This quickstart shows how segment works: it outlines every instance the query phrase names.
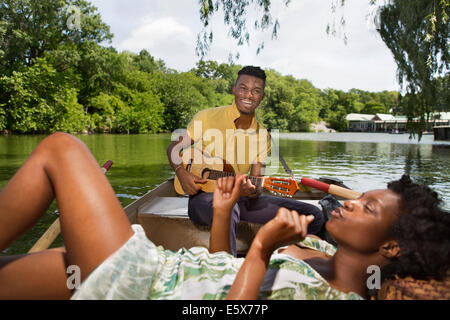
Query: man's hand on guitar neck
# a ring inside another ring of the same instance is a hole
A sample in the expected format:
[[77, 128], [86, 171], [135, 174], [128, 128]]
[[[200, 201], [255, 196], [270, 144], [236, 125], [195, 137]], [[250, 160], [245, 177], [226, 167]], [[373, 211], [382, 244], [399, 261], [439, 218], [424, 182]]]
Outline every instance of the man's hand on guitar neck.
[[183, 168], [180, 168], [176, 173], [182, 187], [186, 194], [190, 195], [194, 195], [198, 193], [198, 192], [201, 188], [198, 184], [203, 184], [207, 182], [207, 180], [194, 175], [187, 171]]
[[257, 198], [260, 194], [261, 193], [255, 185], [254, 186], [250, 180], [251, 179], [247, 179], [243, 180], [240, 186], [240, 196], [243, 197], [247, 197], [251, 199]]

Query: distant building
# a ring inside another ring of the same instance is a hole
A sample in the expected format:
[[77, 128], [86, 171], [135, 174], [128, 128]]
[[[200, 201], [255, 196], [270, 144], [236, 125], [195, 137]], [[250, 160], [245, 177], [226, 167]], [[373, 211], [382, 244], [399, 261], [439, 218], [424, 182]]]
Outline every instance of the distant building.
[[434, 113], [432, 116], [435, 123], [436, 121], [436, 125], [449, 125], [450, 123], [450, 112], [438, 112], [440, 113]]
[[407, 116], [396, 116], [389, 114], [377, 114], [373, 117], [372, 121], [374, 121], [375, 125], [375, 132], [401, 132], [406, 131]]
[[[391, 114], [374, 114], [376, 115], [364, 114], [351, 113], [346, 116], [346, 120], [348, 121], [348, 131], [369, 132], [402, 132], [406, 131], [407, 117], [402, 115], [395, 116]], [[430, 129], [435, 126], [441, 126], [450, 125], [450, 112], [439, 112], [430, 114], [429, 125]]]
[[375, 115], [365, 114], [349, 113], [351, 114], [347, 114], [346, 119], [348, 122], [348, 131], [370, 132], [374, 132], [374, 124], [372, 120], [374, 116]]

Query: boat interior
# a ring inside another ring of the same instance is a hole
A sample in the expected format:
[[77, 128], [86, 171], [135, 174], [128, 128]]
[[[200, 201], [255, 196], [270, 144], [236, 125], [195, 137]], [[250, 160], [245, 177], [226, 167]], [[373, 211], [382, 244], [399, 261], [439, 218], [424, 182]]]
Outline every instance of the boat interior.
[[[176, 251], [183, 247], [188, 248], [199, 246], [209, 247], [210, 227], [197, 225], [190, 220], [188, 216], [188, 196], [181, 196], [176, 193], [174, 187], [174, 179], [172, 178], [166, 181], [137, 200], [124, 209], [131, 223], [142, 225], [148, 238], [153, 241], [156, 245], [160, 245], [167, 249]], [[241, 221], [238, 227], [236, 244], [238, 256], [245, 255], [256, 233], [261, 226], [260, 224]], [[309, 189], [297, 192], [293, 198], [316, 205], [321, 208], [318, 202], [326, 195], [324, 192], [313, 189]], [[271, 194], [264, 190], [263, 194]]]

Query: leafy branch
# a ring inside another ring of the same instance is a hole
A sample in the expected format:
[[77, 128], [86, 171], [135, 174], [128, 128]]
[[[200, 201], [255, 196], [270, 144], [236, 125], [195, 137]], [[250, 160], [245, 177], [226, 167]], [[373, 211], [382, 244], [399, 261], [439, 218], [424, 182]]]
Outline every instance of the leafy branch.
[[[248, 12], [258, 11], [258, 9], [262, 9], [262, 13], [253, 22], [253, 30], [263, 32], [271, 27], [271, 35], [272, 39], [276, 39], [280, 25], [278, 19], [274, 19], [271, 14], [271, 6], [272, 4], [270, 0], [199, 0], [200, 8], [200, 19], [203, 25], [202, 30], [198, 33], [197, 38], [196, 54], [202, 59], [207, 55], [213, 42], [213, 32], [210, 25], [213, 15], [222, 10], [224, 14], [224, 24], [229, 27], [229, 36], [237, 40], [237, 45], [242, 46], [245, 42], [248, 46], [250, 43], [250, 29]], [[264, 47], [264, 40], [258, 44], [256, 53], [259, 54]], [[291, 0], [282, 0], [287, 7]], [[234, 58], [239, 59], [239, 53], [236, 53]], [[228, 60], [234, 60], [231, 53]]]

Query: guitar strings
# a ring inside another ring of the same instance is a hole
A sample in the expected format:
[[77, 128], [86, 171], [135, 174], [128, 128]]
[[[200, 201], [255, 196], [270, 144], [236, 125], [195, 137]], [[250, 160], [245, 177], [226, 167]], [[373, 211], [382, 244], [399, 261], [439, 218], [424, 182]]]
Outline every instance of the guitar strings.
[[[212, 180], [216, 180], [222, 177], [233, 176], [235, 176], [235, 174], [231, 172], [227, 172], [214, 170], [209, 170], [209, 174], [208, 179]], [[260, 187], [262, 186], [262, 181], [264, 179], [260, 177], [256, 177], [250, 176], [246, 178], [250, 180], [255, 186]]]

